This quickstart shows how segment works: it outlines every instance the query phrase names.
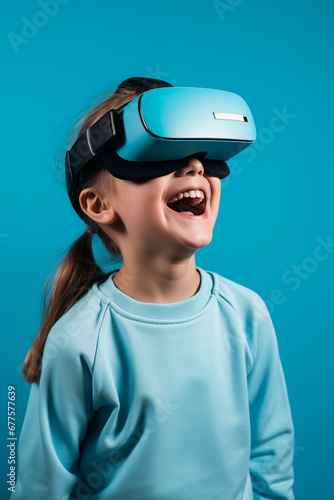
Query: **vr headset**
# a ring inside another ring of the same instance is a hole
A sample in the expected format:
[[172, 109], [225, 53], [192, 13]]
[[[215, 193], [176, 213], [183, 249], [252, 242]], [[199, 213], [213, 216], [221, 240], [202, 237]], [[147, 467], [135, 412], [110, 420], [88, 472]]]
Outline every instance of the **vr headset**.
[[147, 180], [168, 174], [185, 165], [188, 158], [194, 156], [202, 162], [205, 172], [223, 178], [231, 173], [225, 162], [252, 144], [256, 138], [256, 129], [249, 107], [239, 95], [225, 91], [213, 89], [169, 86], [147, 90], [127, 104], [109, 111], [81, 135], [66, 154], [65, 167], [67, 189], [72, 204], [79, 216], [83, 215], [78, 201], [79, 193], [78, 189], [85, 175], [94, 165], [97, 158], [101, 158], [105, 167], [115, 177], [126, 180]]

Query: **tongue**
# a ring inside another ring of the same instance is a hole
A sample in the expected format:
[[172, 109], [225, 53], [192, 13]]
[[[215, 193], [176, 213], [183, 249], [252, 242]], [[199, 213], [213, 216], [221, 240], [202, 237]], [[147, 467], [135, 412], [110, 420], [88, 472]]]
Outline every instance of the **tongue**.
[[172, 208], [172, 209], [178, 212], [187, 211], [192, 211], [191, 209], [194, 204], [193, 201], [195, 199], [187, 198], [183, 198], [181, 199], [176, 201], [168, 205]]
[[[198, 198], [192, 198], [188, 197], [190, 198], [183, 198], [172, 203], [168, 204], [169, 207], [178, 212], [190, 211], [191, 212], [195, 215], [197, 215], [201, 212], [199, 211], [200, 203], [198, 206]], [[196, 209], [195, 205], [197, 205]]]
[[186, 202], [188, 202], [190, 206], [194, 206], [198, 204], [199, 200], [199, 198], [192, 198], [188, 197], [190, 198], [182, 198], [188, 201]]

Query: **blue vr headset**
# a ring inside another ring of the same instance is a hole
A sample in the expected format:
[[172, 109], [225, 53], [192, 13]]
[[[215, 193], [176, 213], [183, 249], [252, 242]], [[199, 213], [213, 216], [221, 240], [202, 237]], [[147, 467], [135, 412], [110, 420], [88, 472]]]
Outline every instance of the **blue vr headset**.
[[249, 108], [245, 101], [236, 94], [221, 90], [201, 88], [171, 87], [155, 88], [146, 91], [122, 107], [110, 110], [80, 136], [66, 154], [65, 166], [67, 190], [72, 204], [81, 218], [82, 214], [78, 200], [79, 194], [78, 189], [87, 171], [94, 167], [94, 160], [99, 157], [110, 173], [118, 178], [128, 180], [146, 180], [171, 173], [184, 165], [188, 157], [194, 156], [201, 160], [206, 173], [223, 178], [230, 173], [226, 161], [253, 143], [256, 138], [256, 128]]

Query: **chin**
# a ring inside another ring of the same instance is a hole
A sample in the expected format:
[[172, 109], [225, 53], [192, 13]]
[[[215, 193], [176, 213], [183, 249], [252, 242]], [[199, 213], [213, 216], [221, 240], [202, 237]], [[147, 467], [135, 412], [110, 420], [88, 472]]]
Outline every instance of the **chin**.
[[189, 242], [190, 247], [196, 249], [202, 248], [208, 245], [212, 240], [212, 232], [211, 234], [201, 235], [196, 235], [196, 239], [195, 237], [191, 242]]

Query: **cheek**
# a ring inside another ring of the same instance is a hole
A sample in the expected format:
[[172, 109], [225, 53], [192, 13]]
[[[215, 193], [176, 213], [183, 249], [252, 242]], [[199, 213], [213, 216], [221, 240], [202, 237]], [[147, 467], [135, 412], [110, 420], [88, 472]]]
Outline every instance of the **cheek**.
[[220, 202], [221, 188], [221, 183], [219, 179], [218, 178], [213, 181], [211, 185], [212, 201], [212, 208], [214, 209], [215, 213], [218, 213], [219, 206]]
[[130, 231], [135, 233], [145, 231], [146, 229], [154, 226], [157, 219], [160, 215], [159, 204], [161, 205], [161, 200], [159, 200], [151, 193], [144, 194], [146, 195], [129, 197], [121, 201], [120, 212], [120, 216], [123, 217], [123, 221], [125, 225]]

